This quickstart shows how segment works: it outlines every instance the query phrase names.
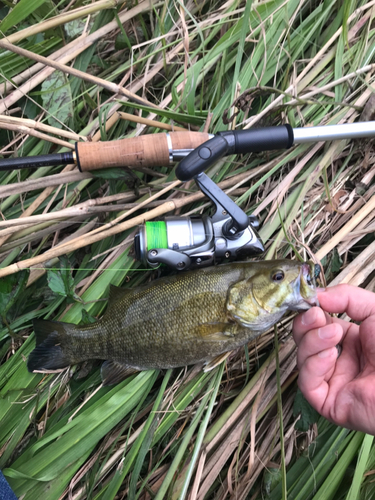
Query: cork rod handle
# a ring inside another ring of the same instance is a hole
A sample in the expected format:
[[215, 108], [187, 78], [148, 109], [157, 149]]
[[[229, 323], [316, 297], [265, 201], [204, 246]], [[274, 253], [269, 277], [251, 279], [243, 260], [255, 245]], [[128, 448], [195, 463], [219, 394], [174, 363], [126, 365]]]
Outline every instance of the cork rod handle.
[[[170, 163], [168, 142], [166, 133], [159, 133], [124, 139], [116, 141], [93, 143], [88, 142], [84, 143], [76, 143], [76, 152], [78, 165], [81, 171], [89, 171], [98, 169], [127, 166], [141, 166], [145, 167], [160, 166], [168, 166]], [[209, 139], [208, 133], [188, 132], [170, 132], [170, 136], [173, 150], [188, 149], [194, 149]]]

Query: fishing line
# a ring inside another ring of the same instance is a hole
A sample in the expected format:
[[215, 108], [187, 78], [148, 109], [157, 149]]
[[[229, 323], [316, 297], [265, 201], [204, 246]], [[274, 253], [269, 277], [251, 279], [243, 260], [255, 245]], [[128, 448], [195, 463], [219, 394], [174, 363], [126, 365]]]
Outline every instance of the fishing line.
[[[75, 271], [96, 271], [99, 269], [95, 268], [73, 268], [75, 267], [70, 268], [50, 267], [38, 267], [32, 266], [32, 269], [35, 269], [47, 271], [51, 270], [52, 271], [70, 271], [68, 270]], [[118, 268], [116, 269], [105, 269], [101, 270], [101, 272], [114, 271], [150, 271], [150, 268]]]
[[165, 221], [150, 221], [145, 223], [147, 242], [147, 251], [155, 248], [168, 248], [167, 232], [166, 223]]

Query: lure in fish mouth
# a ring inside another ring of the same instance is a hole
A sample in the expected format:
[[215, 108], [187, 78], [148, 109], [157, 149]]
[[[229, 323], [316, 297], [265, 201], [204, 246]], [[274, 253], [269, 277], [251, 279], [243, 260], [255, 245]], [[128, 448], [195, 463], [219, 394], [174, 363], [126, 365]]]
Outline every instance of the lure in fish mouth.
[[40, 370], [55, 370], [90, 359], [104, 359], [101, 371], [103, 384], [115, 384], [136, 371], [179, 367], [204, 362], [207, 370], [217, 365], [233, 350], [240, 347], [269, 329], [289, 310], [302, 311], [318, 304], [315, 286], [314, 264], [285, 260], [274, 261], [240, 262], [200, 269], [162, 278], [147, 285], [130, 289], [111, 287], [106, 313], [97, 323], [82, 326], [52, 321], [35, 320], [36, 347], [30, 355], [27, 364], [29, 371]]

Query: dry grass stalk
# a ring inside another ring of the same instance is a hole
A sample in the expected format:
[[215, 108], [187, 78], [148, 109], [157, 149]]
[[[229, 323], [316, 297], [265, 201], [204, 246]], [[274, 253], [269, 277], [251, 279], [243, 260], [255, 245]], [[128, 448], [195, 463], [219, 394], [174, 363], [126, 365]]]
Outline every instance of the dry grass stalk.
[[348, 252], [350, 248], [354, 245], [365, 235], [374, 232], [375, 228], [374, 223], [375, 215], [375, 211], [372, 211], [357, 227], [356, 229], [343, 238], [343, 242], [337, 246], [337, 250], [339, 255], [343, 255], [344, 253]]
[[[97, 218], [94, 218], [93, 220], [82, 226], [65, 238], [64, 238], [62, 242], [58, 243], [57, 246], [77, 237], [81, 237], [82, 236], [94, 228], [97, 223]], [[29, 286], [36, 281], [42, 276], [44, 275], [48, 268], [42, 266], [36, 267], [30, 268], [30, 272], [27, 284]], [[58, 258], [54, 258], [47, 262], [48, 267], [58, 264]]]
[[42, 140], [53, 143], [72, 150], [76, 149], [74, 145], [68, 142], [46, 134], [32, 128], [27, 127], [26, 125], [16, 124], [4, 123], [0, 120], [0, 129], [10, 130], [19, 133], [23, 134], [27, 134]]
[[309, 151], [283, 179], [276, 187], [261, 203], [254, 211], [254, 215], [260, 214], [269, 203], [273, 201], [270, 211], [268, 212], [267, 219], [277, 210], [278, 206], [282, 204], [282, 199], [285, 195], [291, 184], [300, 171], [306, 166], [307, 162], [311, 159], [313, 155], [317, 153], [324, 143], [323, 142], [319, 142]]
[[[225, 430], [231, 432], [225, 432], [226, 436], [211, 455], [210, 459], [206, 462], [206, 466], [202, 476], [204, 479], [199, 489], [198, 498], [202, 500], [205, 496], [217, 477], [226, 462], [233, 453], [241, 441], [241, 436], [245, 435], [250, 424], [250, 419], [248, 413], [244, 411], [242, 403], [233, 415], [240, 416], [239, 420], [233, 425], [229, 427], [225, 424]], [[262, 413], [276, 395], [276, 387], [275, 380], [270, 378], [271, 373], [273, 373], [275, 368], [275, 360], [272, 360], [272, 367], [268, 368], [264, 377], [259, 378], [259, 386], [255, 392], [255, 387], [250, 391], [254, 398], [261, 385], [264, 385], [264, 395], [259, 406], [259, 413]], [[284, 360], [289, 367], [287, 370], [283, 364], [282, 376], [281, 384], [286, 379], [295, 367], [295, 359], [290, 357], [290, 353], [295, 350], [295, 343], [290, 339], [283, 347], [280, 352], [280, 361]], [[209, 453], [212, 448], [218, 441], [219, 437], [223, 435], [221, 431], [206, 447], [206, 452]]]
[[[17, 102], [26, 95], [34, 88], [42, 82], [56, 70], [52, 67], [45, 67], [45, 64], [40, 63], [41, 70], [32, 77], [27, 80], [18, 88], [13, 91], [0, 102], [0, 114], [4, 114]], [[58, 58], [61, 64], [65, 64], [74, 59], [86, 49], [88, 45], [88, 37], [82, 36], [70, 44], [65, 49], [64, 54]]]
[[288, 106], [293, 106], [298, 104], [309, 99], [314, 96], [324, 93], [333, 88], [355, 78], [356, 77], [362, 74], [368, 73], [371, 74], [375, 68], [375, 64], [371, 64], [362, 67], [357, 70], [342, 77], [330, 83], [317, 88], [298, 97], [298, 99], [292, 99], [287, 102]]
[[64, 172], [56, 174], [35, 179], [31, 179], [17, 183], [0, 186], [0, 198], [3, 197], [23, 193], [48, 187], [51, 187], [73, 182], [77, 182], [86, 179], [92, 179], [94, 176], [89, 172], [80, 172], [78, 170], [74, 171]]
[[42, 63], [45, 65], [69, 74], [88, 82], [106, 89], [116, 94], [119, 94], [139, 104], [141, 104], [158, 109], [158, 106], [138, 96], [124, 88], [118, 85], [98, 77], [65, 65], [60, 62], [51, 60], [43, 56], [34, 53], [30, 51], [6, 42], [4, 40], [0, 40], [0, 48], [11, 51], [19, 55]]
[[[21, 215], [20, 218], [27, 217], [33, 214], [36, 209], [53, 193], [54, 189], [53, 187], [47, 187], [30, 205]], [[75, 168], [75, 165], [67, 165], [63, 170], [63, 172], [68, 172]], [[6, 242], [10, 235], [5, 236], [0, 238], [0, 247]]]
[[185, 131], [188, 129], [181, 127], [172, 125], [154, 120], [147, 119], [140, 116], [134, 115], [129, 114], [124, 112], [119, 111], [117, 112], [121, 119], [122, 119], [149, 126], [165, 130], [174, 131]]
[[88, 217], [84, 215], [71, 220], [55, 222], [55, 221], [40, 223], [33, 226], [27, 225], [18, 227], [16, 232], [11, 233], [7, 232], [3, 237], [7, 236], [7, 243], [3, 243], [1, 250], [1, 257], [12, 249], [22, 247], [32, 242], [40, 241], [54, 233], [58, 233], [63, 230], [65, 230], [74, 225], [83, 223]]
[[[110, 203], [111, 196], [108, 201], [104, 198], [91, 199], [76, 205], [60, 210], [39, 215], [26, 217], [22, 217], [22, 225], [29, 224], [36, 224], [40, 222], [58, 219], [63, 219], [80, 216], [103, 211], [120, 211], [123, 207], [119, 205], [106, 206], [106, 205], [101, 206], [102, 203]], [[0, 227], [9, 227], [13, 228], [16, 226], [20, 225], [19, 219], [10, 219], [12, 220], [0, 221]], [[122, 199], [130, 199], [135, 198], [135, 194], [127, 193], [123, 195]], [[0, 236], [6, 234], [4, 231], [0, 231]], [[143, 190], [143, 192], [148, 192], [148, 190]], [[121, 199], [117, 195], [116, 199]]]
[[375, 252], [375, 242], [372, 242], [369, 246], [362, 251], [351, 263], [347, 265], [343, 271], [339, 274], [338, 274], [336, 278], [331, 281], [330, 286], [336, 285], [340, 283], [350, 283], [354, 280], [357, 280], [356, 275], [362, 279], [361, 284], [368, 275], [364, 275], [362, 271], [371, 262], [375, 262], [374, 256]]
[[[0, 84], [0, 95], [4, 95], [9, 94], [12, 90], [26, 81], [31, 79], [35, 74], [42, 70], [51, 70], [41, 63], [37, 63], [17, 75], [13, 76], [12, 81], [8, 81]], [[84, 34], [72, 41], [53, 53], [49, 55], [49, 59], [54, 59], [69, 62], [70, 58], [66, 60], [60, 59], [72, 52], [73, 53], [83, 44], [87, 43], [89, 37]], [[3, 98], [0, 109], [3, 114], [4, 112], [4, 104], [5, 98]], [[5, 109], [10, 108], [10, 104], [5, 105]]]
[[316, 257], [320, 260], [342, 241], [342, 239], [354, 229], [375, 207], [375, 196], [371, 196], [373, 197], [356, 213], [352, 217], [333, 237], [316, 252]]
[[11, 43], [15, 43], [29, 37], [72, 21], [79, 18], [88, 16], [98, 11], [115, 8], [119, 4], [124, 2], [126, 0], [100, 0], [89, 5], [83, 6], [41, 22], [37, 24], [21, 30], [6, 37], [7, 41]]
[[[33, 78], [28, 81], [18, 89], [17, 89], [0, 102], [0, 114], [4, 114], [11, 106], [25, 95], [32, 89], [44, 81], [57, 68], [69, 73], [69, 67], [64, 64], [72, 60], [76, 57], [88, 47], [114, 30], [119, 27], [115, 19], [90, 35], [82, 35], [77, 39], [69, 43], [65, 48], [58, 51], [53, 55], [48, 58], [44, 58], [42, 63], [38, 63], [36, 66], [44, 69]], [[138, 15], [152, 8], [147, 0], [145, 0], [130, 10], [119, 14], [119, 19], [123, 24]], [[47, 62], [54, 58], [55, 56], [62, 65], [58, 68], [52, 66], [53, 63], [46, 65], [51, 67], [44, 68]], [[159, 6], [160, 2], [153, 5], [153, 8]], [[29, 52], [32, 59], [35, 54]], [[26, 70], [22, 75], [28, 74]], [[0, 42], [7, 43], [4, 40]]]
[[[117, 225], [113, 228], [106, 231], [103, 231], [99, 234], [95, 234], [90, 237], [80, 238], [74, 243], [67, 244], [62, 247], [49, 250], [45, 254], [18, 262], [0, 270], [0, 277], [6, 276], [35, 265], [43, 263], [52, 258], [60, 256], [88, 245], [90, 245], [107, 237], [127, 230], [144, 223], [144, 221], [159, 217], [162, 215], [175, 209], [176, 205], [172, 202], [167, 202], [143, 215], [135, 217], [130, 220]], [[90, 232], [94, 233], [95, 231]]]
[[0, 115], [0, 123], [17, 125], [26, 127], [29, 129], [39, 130], [45, 132], [61, 136], [71, 140], [77, 141], [82, 140], [86, 142], [87, 138], [79, 135], [71, 131], [61, 129], [45, 124], [41, 122], [25, 118], [21, 118], [10, 116], [4, 115]]

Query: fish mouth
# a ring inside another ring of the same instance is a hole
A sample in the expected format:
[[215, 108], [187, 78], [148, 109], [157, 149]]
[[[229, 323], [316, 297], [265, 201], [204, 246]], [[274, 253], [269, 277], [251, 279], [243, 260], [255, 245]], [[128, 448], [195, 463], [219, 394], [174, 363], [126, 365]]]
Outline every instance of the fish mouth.
[[291, 308], [293, 310], [299, 312], [307, 310], [315, 306], [320, 307], [316, 291], [315, 276], [316, 273], [314, 264], [306, 262], [301, 265], [300, 272], [298, 276], [295, 281], [295, 301]]

